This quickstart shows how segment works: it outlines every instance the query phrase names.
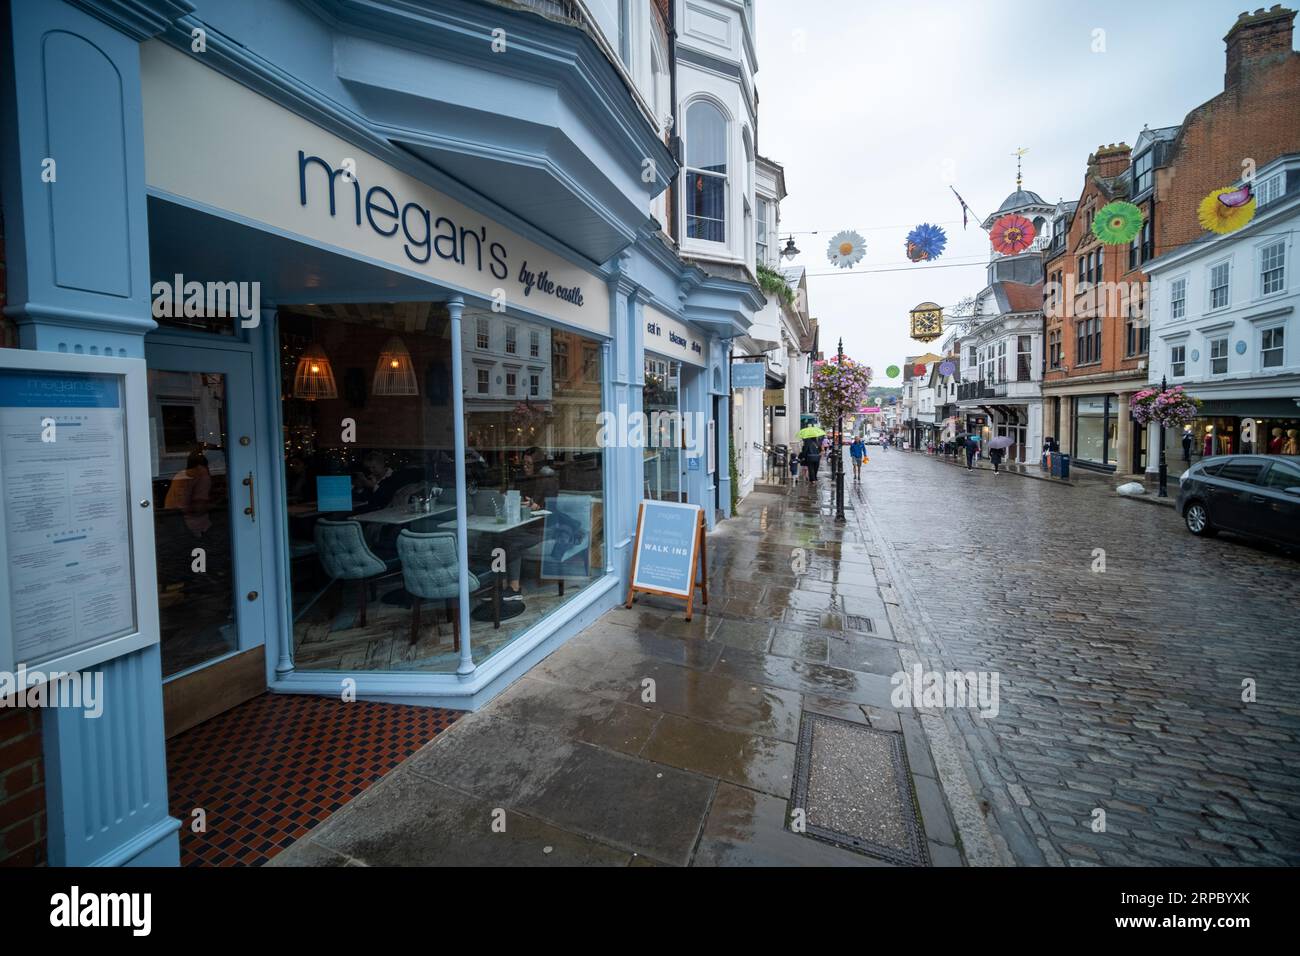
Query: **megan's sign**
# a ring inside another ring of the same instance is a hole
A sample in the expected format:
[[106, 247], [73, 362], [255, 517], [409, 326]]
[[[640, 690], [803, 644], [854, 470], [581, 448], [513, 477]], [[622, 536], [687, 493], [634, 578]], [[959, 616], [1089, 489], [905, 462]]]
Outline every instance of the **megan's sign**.
[[[588, 271], [495, 222], [426, 183], [157, 40], [140, 45], [147, 184], [154, 192], [195, 203], [207, 210], [423, 278], [489, 300], [499, 301], [504, 291], [506, 306], [528, 310], [600, 333], [610, 331], [608, 287]], [[202, 104], [202, 121], [195, 122], [195, 104]]]

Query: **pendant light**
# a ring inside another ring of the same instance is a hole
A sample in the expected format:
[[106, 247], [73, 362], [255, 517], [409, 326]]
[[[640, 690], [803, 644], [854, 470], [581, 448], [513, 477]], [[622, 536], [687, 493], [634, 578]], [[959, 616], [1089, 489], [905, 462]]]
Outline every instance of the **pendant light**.
[[407, 348], [399, 336], [392, 336], [385, 344], [377, 361], [373, 380], [372, 393], [377, 396], [415, 396], [419, 394], [416, 377], [411, 356]]
[[294, 380], [293, 394], [296, 398], [311, 401], [337, 398], [337, 388], [331, 363], [320, 344], [314, 343], [303, 352], [298, 362]]

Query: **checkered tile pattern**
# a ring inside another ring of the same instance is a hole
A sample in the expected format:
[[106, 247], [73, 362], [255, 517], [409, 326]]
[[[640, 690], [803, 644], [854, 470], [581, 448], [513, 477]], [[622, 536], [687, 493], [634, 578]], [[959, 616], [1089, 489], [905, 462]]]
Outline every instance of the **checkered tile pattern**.
[[[267, 693], [171, 739], [167, 747], [171, 814], [181, 820], [181, 863], [185, 866], [262, 865], [383, 776], [460, 717], [460, 711], [308, 696]], [[193, 831], [196, 807], [206, 812], [206, 833]]]

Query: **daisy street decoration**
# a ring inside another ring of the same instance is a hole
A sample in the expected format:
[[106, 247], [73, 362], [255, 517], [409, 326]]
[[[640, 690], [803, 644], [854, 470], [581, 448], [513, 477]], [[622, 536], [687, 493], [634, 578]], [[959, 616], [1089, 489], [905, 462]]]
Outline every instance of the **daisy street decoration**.
[[845, 230], [838, 233], [830, 240], [827, 253], [829, 261], [840, 268], [850, 268], [863, 258], [865, 251], [865, 240], [860, 234], [852, 230]]
[[1239, 188], [1224, 188], [1213, 191], [1202, 200], [1198, 209], [1199, 224], [1205, 229], [1220, 234], [1226, 234], [1238, 230], [1251, 221], [1256, 211], [1256, 201], [1249, 183]]
[[814, 362], [812, 388], [816, 396], [816, 405], [821, 423], [827, 429], [833, 428], [838, 415], [864, 404], [872, 379], [872, 371], [870, 367], [858, 364], [846, 356], [840, 364], [835, 357]]
[[1092, 233], [1105, 245], [1122, 245], [1130, 243], [1142, 228], [1143, 216], [1140, 207], [1125, 201], [1114, 201], [1104, 206], [1096, 213], [1091, 226]]
[[990, 231], [990, 240], [995, 250], [1004, 255], [1013, 255], [1028, 250], [1035, 237], [1035, 228], [1030, 220], [1015, 214], [1008, 214], [995, 221]]
[[1198, 416], [1202, 401], [1184, 393], [1183, 386], [1177, 385], [1162, 392], [1158, 387], [1148, 388], [1135, 393], [1130, 400], [1130, 407], [1134, 420], [1141, 425], [1153, 423], [1167, 427], [1176, 427], [1189, 424]]
[[922, 223], [913, 229], [906, 237], [905, 245], [908, 258], [913, 262], [931, 261], [940, 257], [946, 246], [946, 234], [941, 227], [926, 223]]

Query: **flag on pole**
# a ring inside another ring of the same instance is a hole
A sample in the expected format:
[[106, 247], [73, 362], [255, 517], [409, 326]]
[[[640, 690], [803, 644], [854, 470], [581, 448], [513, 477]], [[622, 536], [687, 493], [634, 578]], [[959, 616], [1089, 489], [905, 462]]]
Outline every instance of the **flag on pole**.
[[968, 206], [952, 185], [950, 187], [961, 205], [963, 213], [963, 229], [966, 229], [968, 222], [968, 214], [970, 211]]

